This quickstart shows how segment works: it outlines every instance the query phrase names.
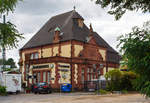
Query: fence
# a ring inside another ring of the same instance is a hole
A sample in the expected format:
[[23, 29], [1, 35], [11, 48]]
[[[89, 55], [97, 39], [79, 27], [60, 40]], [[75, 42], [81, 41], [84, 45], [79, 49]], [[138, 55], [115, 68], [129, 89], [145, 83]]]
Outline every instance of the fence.
[[101, 89], [106, 89], [106, 84], [107, 84], [106, 80], [95, 80], [91, 81], [85, 81], [84, 84], [84, 88], [83, 86], [84, 91], [95, 91]]

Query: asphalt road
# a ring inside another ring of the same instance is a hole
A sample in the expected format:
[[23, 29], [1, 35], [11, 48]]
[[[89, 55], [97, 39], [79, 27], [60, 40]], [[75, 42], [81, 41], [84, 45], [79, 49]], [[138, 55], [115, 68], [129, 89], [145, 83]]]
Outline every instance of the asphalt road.
[[118, 95], [95, 95], [87, 93], [62, 93], [61, 95], [58, 93], [54, 93], [50, 94], [36, 94], [38, 95], [32, 94], [19, 94], [15, 95], [15, 94], [7, 96], [0, 96], [0, 103], [150, 103], [150, 99], [145, 99], [142, 95], [138, 94], [134, 94]]
[[0, 96], [0, 103], [27, 103], [32, 102], [36, 102], [40, 103], [37, 101], [45, 100], [53, 98], [54, 99], [58, 99], [64, 97], [76, 96], [83, 95], [90, 95], [94, 93], [59, 93], [45, 94], [34, 94], [30, 93], [32, 94], [13, 94], [6, 96]]

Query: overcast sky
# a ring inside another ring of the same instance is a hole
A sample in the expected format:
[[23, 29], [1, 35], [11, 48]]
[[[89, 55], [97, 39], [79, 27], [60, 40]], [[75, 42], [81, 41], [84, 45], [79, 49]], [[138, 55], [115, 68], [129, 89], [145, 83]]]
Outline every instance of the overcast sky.
[[89, 0], [24, 0], [23, 2], [19, 2], [14, 12], [14, 13], [8, 15], [7, 17], [7, 21], [10, 21], [16, 25], [19, 31], [19, 32], [24, 34], [25, 39], [20, 41], [19, 43], [19, 47], [16, 49], [11, 50], [7, 50], [7, 55], [6, 53], [7, 58], [14, 58], [17, 63], [19, 59], [19, 54], [18, 52], [21, 47], [43, 26], [51, 17], [59, 14], [73, 10], [73, 6], [76, 6], [76, 11], [84, 18], [84, 22], [88, 27], [91, 22], [92, 24], [94, 32], [95, 31], [109, 43], [114, 49], [118, 51], [119, 50], [115, 47], [118, 43], [116, 40], [119, 35], [124, 34], [130, 32], [132, 27], [135, 26], [140, 26], [145, 22], [149, 20], [150, 16], [149, 14], [143, 14], [139, 12], [129, 12], [124, 15], [119, 21], [115, 21], [113, 16], [107, 14], [107, 10], [100, 7], [100, 5], [95, 5], [94, 0], [93, 1]]

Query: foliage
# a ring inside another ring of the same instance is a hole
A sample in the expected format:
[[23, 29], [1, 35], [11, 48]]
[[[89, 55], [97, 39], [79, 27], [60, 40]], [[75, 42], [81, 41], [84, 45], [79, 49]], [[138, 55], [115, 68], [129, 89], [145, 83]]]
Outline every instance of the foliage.
[[10, 65], [11, 67], [9, 68], [16, 68], [15, 61], [11, 58], [10, 58], [6, 61], [5, 65]]
[[0, 95], [4, 95], [2, 96], [7, 95], [6, 88], [5, 86], [1, 86], [0, 84]]
[[125, 12], [126, 14], [126, 11], [142, 11], [143, 13], [150, 12], [150, 0], [96, 0], [96, 4], [101, 4], [99, 5], [103, 8], [110, 7], [110, 10], [108, 12], [109, 14], [114, 15], [116, 20], [120, 19]]
[[5, 13], [9, 13], [7, 12], [12, 11], [13, 13], [15, 6], [16, 8], [16, 4], [19, 2], [17, 1], [23, 1], [21, 0], [0, 0], [0, 14]]
[[[10, 65], [10, 68], [8, 69], [15, 68], [16, 68], [15, 61], [11, 58], [7, 59], [9, 60], [4, 60], [4, 65]], [[1, 58], [0, 60], [0, 64], [3, 64], [3, 60]]]
[[101, 89], [99, 90], [98, 91], [97, 89], [96, 94], [99, 93], [103, 95], [104, 94], [108, 94], [109, 92], [105, 90]]
[[135, 85], [136, 89], [142, 93], [148, 95], [146, 96], [150, 96], [150, 80], [149, 76], [150, 72], [150, 65], [149, 67], [150, 61], [150, 21], [145, 23], [144, 24], [142, 28], [136, 27], [133, 28], [132, 32], [129, 33], [125, 35], [120, 36], [118, 40], [120, 42], [118, 46], [121, 48], [121, 52], [123, 53], [123, 58], [125, 58], [127, 59], [126, 63], [129, 68], [134, 71], [138, 74], [140, 75], [135, 83]]
[[108, 82], [107, 87], [108, 90], [112, 91], [116, 90], [114, 91], [118, 91], [122, 88], [120, 88], [122, 73], [117, 69], [113, 70], [111, 70], [105, 74], [105, 77], [108, 81], [110, 78], [110, 82]]
[[121, 93], [126, 94], [129, 92], [126, 90], [122, 90]]
[[9, 22], [8, 22], [4, 24], [0, 24], [0, 35], [1, 43], [2, 47], [9, 48], [14, 48], [15, 46], [15, 48], [19, 45], [17, 43], [20, 41], [17, 39], [21, 39], [25, 38], [21, 35], [23, 34], [20, 34], [16, 28], [17, 27], [13, 24]]
[[135, 72], [128, 71], [130, 72], [124, 71], [119, 71], [119, 69], [115, 69], [117, 70], [112, 70], [106, 73], [105, 76], [105, 77], [108, 81], [109, 78], [110, 80], [107, 85], [107, 90], [113, 91], [128, 90], [134, 90], [134, 88], [132, 87], [134, 87], [132, 82], [137, 78], [137, 74], [133, 73]]
[[136, 90], [134, 88], [134, 84], [133, 83], [135, 79], [136, 81], [137, 75], [137, 74], [133, 72], [129, 71], [130, 72], [123, 71], [125, 72], [122, 72], [121, 84], [120, 85], [121, 90], [131, 90], [129, 91], [134, 90]]
[[112, 80], [120, 80], [122, 75], [120, 71], [117, 69], [113, 69], [115, 70], [111, 70], [105, 74], [105, 78], [108, 79], [110, 78]]

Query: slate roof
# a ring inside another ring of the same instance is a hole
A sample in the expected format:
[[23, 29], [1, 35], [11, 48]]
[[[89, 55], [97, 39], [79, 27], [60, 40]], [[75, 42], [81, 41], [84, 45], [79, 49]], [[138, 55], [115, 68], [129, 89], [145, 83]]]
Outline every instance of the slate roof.
[[[56, 27], [59, 27], [61, 31], [62, 35], [61, 34], [61, 39], [60, 41], [74, 40], [83, 41], [81, 42], [86, 42], [86, 38], [88, 37], [89, 33], [90, 32], [88, 27], [87, 27], [84, 23], [82, 28], [78, 26], [77, 21], [78, 20], [74, 20], [78, 18], [79, 18], [84, 20], [82, 16], [81, 16], [74, 10], [58, 15], [54, 16], [50, 19], [48, 21], [31, 39], [24, 45], [22, 49], [24, 49], [36, 47], [44, 45], [51, 44], [53, 43], [54, 31]], [[119, 63], [119, 56], [117, 52], [99, 35], [95, 32], [94, 31], [93, 35], [98, 45], [105, 47], [108, 49], [108, 55], [107, 60], [111, 62]]]

